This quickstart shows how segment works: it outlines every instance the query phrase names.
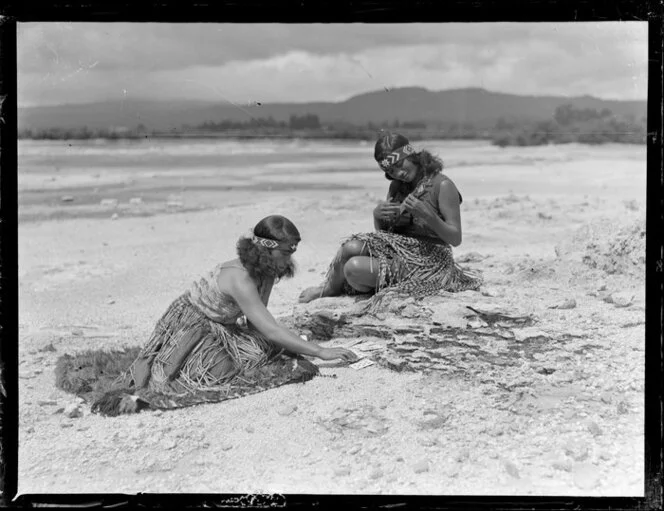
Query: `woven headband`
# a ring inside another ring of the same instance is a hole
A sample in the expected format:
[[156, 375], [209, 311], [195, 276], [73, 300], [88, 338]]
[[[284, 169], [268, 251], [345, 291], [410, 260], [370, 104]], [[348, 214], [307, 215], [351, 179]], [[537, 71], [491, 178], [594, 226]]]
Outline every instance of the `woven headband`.
[[283, 249], [288, 249], [292, 251], [295, 251], [297, 247], [297, 243], [291, 244], [285, 243], [281, 243], [274, 240], [264, 238], [256, 236], [257, 235], [252, 235], [252, 241], [256, 244], [258, 244], [270, 249], [282, 248]]
[[403, 159], [409, 156], [415, 152], [414, 148], [409, 144], [407, 144], [399, 148], [388, 154], [385, 158], [378, 162], [379, 166], [385, 171], [388, 170], [397, 163]]

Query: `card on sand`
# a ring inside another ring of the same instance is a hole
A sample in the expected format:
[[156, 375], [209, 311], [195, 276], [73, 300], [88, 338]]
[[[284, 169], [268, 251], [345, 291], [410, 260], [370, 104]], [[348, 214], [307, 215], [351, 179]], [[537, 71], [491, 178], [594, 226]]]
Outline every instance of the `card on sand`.
[[362, 369], [369, 366], [375, 364], [372, 360], [364, 358], [348, 366], [356, 370]]

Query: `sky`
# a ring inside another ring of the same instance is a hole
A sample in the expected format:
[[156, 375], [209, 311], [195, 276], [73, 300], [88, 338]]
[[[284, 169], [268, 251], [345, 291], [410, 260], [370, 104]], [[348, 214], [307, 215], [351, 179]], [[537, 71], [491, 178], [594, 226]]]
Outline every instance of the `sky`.
[[593, 96], [605, 99], [647, 100], [647, 22], [364, 24], [271, 24], [59, 23], [20, 23], [18, 27], [18, 107], [81, 103], [125, 99], [228, 101], [239, 104], [327, 101], [343, 101], [357, 94], [388, 88], [418, 86], [434, 91], [477, 86], [491, 91], [526, 95]]

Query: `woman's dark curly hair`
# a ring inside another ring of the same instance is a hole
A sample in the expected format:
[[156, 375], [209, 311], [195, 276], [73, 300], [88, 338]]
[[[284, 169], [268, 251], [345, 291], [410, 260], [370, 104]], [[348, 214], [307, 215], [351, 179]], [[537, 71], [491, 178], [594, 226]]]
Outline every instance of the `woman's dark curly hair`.
[[[248, 271], [251, 277], [257, 282], [261, 282], [268, 278], [292, 277], [296, 267], [291, 260], [285, 267], [277, 264], [271, 253], [272, 249], [254, 243], [251, 239], [242, 237], [237, 241], [237, 253], [242, 264]], [[271, 215], [261, 220], [253, 229], [253, 234], [259, 237], [274, 240], [281, 243], [296, 244], [301, 240], [300, 233], [290, 220], [280, 215]]]
[[[428, 150], [421, 150], [410, 155], [406, 159], [417, 165], [419, 170], [419, 176], [411, 183], [401, 183], [398, 185], [399, 191], [398, 195], [403, 195], [404, 197], [414, 190], [418, 182], [423, 178], [442, 172], [443, 168], [443, 162], [439, 157], [432, 155]], [[405, 136], [398, 133], [392, 133], [388, 131], [382, 131], [375, 145], [374, 157], [377, 162], [382, 160], [391, 152], [410, 143]], [[393, 181], [394, 179], [387, 174], [384, 175], [386, 179]]]

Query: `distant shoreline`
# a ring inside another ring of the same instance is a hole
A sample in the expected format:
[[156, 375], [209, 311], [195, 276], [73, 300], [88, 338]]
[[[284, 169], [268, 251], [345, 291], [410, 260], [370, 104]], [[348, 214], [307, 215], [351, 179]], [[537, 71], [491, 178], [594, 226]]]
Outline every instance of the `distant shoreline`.
[[[255, 133], [234, 131], [218, 132], [188, 132], [156, 131], [144, 134], [130, 133], [107, 134], [101, 135], [86, 135], [82, 136], [74, 134], [45, 133], [34, 135], [19, 134], [18, 140], [111, 140], [172, 139], [226, 139], [233, 140], [256, 139], [269, 139], [292, 140], [302, 139], [313, 140], [354, 140], [375, 141], [379, 130], [363, 131], [322, 131], [307, 131], [269, 132]], [[491, 133], [484, 133], [480, 136], [451, 136], [435, 131], [415, 131], [402, 129], [398, 131], [413, 140], [491, 140]]]
[[[178, 133], [161, 132], [145, 135], [128, 135], [106, 136], [77, 137], [35, 136], [19, 136], [17, 140], [48, 141], [103, 141], [108, 142], [179, 139], [184, 140], [298, 140], [331, 141], [346, 141], [353, 140], [357, 141], [374, 142], [376, 138], [375, 134], [370, 136], [366, 135], [318, 133], [266, 134], [188, 133]], [[619, 144], [638, 145], [645, 145], [647, 141], [633, 138], [622, 139], [618, 138], [590, 140], [584, 140], [577, 137], [568, 137], [564, 140], [538, 139], [534, 140], [530, 137], [518, 136], [499, 137], [488, 133], [483, 136], [446, 136], [436, 133], [411, 133], [405, 130], [399, 130], [412, 141], [429, 140], [464, 141], [482, 141], [503, 147], [510, 146], [523, 146], [560, 145], [575, 143], [587, 145]]]

